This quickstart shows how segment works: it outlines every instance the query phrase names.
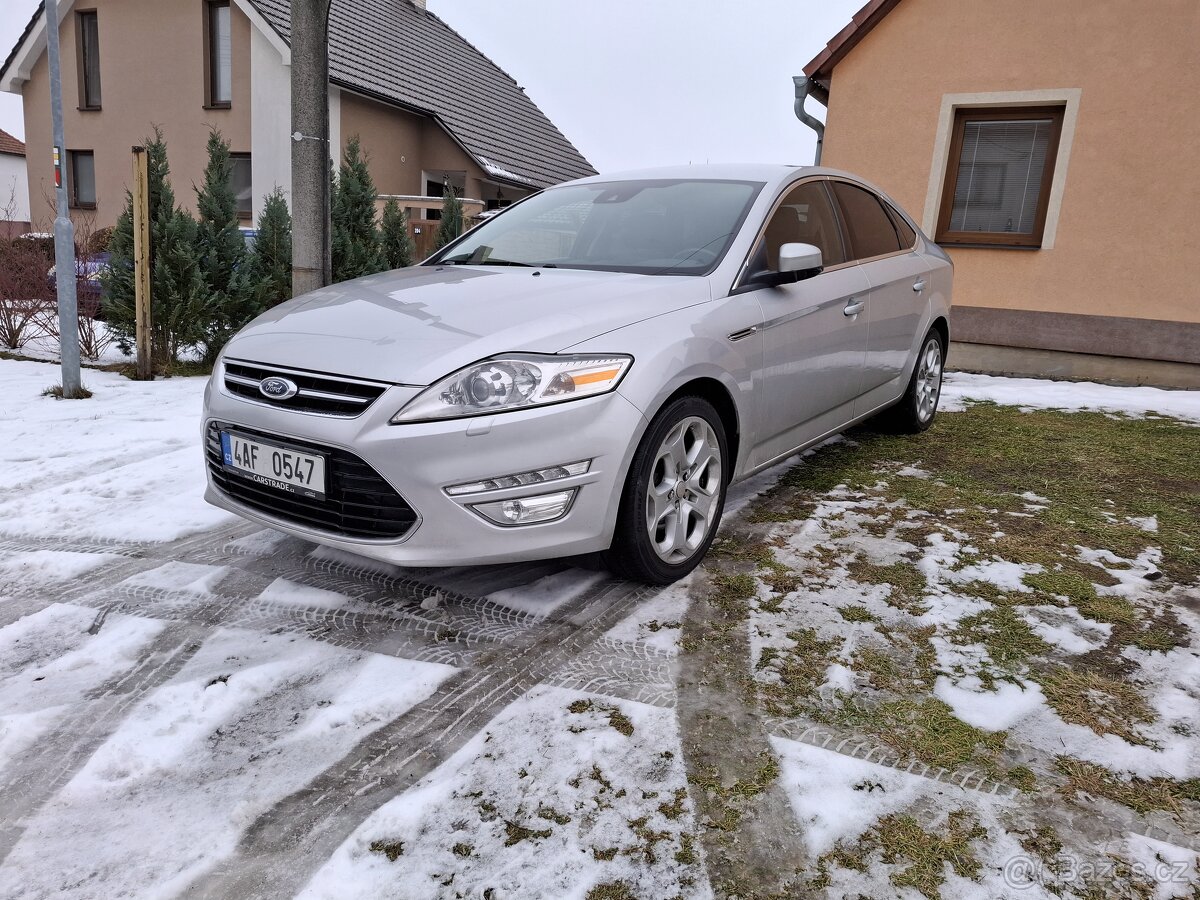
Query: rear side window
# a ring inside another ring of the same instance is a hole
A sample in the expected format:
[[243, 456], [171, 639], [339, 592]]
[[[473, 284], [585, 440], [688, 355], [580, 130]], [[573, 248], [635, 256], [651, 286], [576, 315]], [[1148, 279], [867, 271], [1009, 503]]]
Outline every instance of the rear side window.
[[850, 244], [850, 254], [853, 259], [864, 259], [896, 252], [901, 249], [900, 240], [890, 217], [874, 194], [862, 188], [843, 182], [833, 182], [832, 187], [840, 208]]
[[778, 269], [780, 247], [785, 243], [808, 243], [821, 249], [823, 267], [838, 265], [846, 260], [840, 233], [830, 200], [823, 185], [815, 180], [800, 185], [790, 191], [772, 216], [764, 235], [762, 248], [767, 268], [774, 270]]
[[903, 249], [907, 249], [912, 248], [916, 242], [916, 234], [914, 230], [903, 216], [893, 207], [885, 202], [888, 211], [898, 232]]

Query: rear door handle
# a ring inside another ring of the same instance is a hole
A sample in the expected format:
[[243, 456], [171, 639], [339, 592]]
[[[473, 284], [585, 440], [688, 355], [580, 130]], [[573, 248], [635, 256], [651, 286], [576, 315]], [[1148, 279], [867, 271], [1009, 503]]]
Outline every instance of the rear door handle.
[[844, 308], [843, 313], [846, 317], [851, 317], [860, 313], [865, 307], [865, 301], [855, 299], [851, 299]]
[[919, 293], [925, 289], [926, 285], [926, 281], [923, 279], [918, 279], [912, 286], [913, 291]]

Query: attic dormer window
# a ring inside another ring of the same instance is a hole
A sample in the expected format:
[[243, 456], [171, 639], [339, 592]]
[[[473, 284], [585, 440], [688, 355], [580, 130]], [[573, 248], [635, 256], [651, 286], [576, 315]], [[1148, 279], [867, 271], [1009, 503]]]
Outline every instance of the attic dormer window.
[[228, 0], [206, 0], [205, 7], [206, 26], [205, 31], [207, 85], [206, 90], [206, 106], [218, 108], [231, 107], [232, 81], [231, 12]]

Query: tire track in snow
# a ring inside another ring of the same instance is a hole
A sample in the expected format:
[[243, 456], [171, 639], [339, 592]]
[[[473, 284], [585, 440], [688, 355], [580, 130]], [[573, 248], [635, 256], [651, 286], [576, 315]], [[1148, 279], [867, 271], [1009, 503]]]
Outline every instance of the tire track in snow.
[[[2, 546], [10, 552], [59, 551], [114, 554], [122, 558], [56, 590], [51, 600], [45, 585], [31, 585], [30, 595], [13, 599], [0, 608], [12, 620], [61, 602], [171, 622], [145, 650], [132, 670], [97, 689], [17, 764], [0, 775], [0, 807], [7, 811], [0, 834], [0, 863], [24, 834], [25, 823], [80, 771], [139, 701], [178, 673], [215, 628], [226, 627], [299, 634], [350, 650], [375, 652], [465, 668], [430, 699], [405, 714], [298, 794], [293, 802], [325, 804], [309, 829], [289, 825], [282, 834], [267, 814], [245, 839], [272, 845], [268, 858], [289, 872], [296, 871], [297, 857], [287, 852], [290, 841], [324, 849], [304, 851], [305, 880], [364, 818], [396, 794], [439, 764], [505, 707], [541, 681], [668, 707], [674, 701], [669, 658], [655, 648], [606, 639], [603, 634], [653, 590], [608, 579], [543, 617], [456, 591], [454, 587], [491, 583], [488, 569], [417, 570], [416, 576], [387, 574], [342, 560], [310, 555], [311, 545], [296, 540], [284, 552], [248, 553], [236, 543], [262, 530], [239, 522], [165, 544], [7, 536]], [[201, 563], [229, 569], [213, 593], [170, 589], [137, 583], [137, 579], [170, 562]], [[356, 608], [330, 608], [261, 596], [265, 589], [277, 579], [346, 596]], [[497, 585], [515, 588], [567, 568], [562, 564], [496, 567]], [[349, 807], [334, 800], [350, 793], [356, 798]], [[271, 865], [264, 859], [254, 871]]]
[[96, 689], [78, 705], [30, 750], [22, 754], [0, 773], [0, 809], [4, 809], [4, 820], [0, 827], [0, 865], [4, 862], [24, 833], [26, 820], [39, 810], [84, 767], [95, 752], [117, 729], [132, 708], [150, 692], [177, 674], [200, 648], [209, 630], [189, 623], [181, 623], [164, 629], [143, 651], [133, 668]]
[[196, 879], [184, 895], [203, 898], [272, 898], [293, 896], [368, 816], [433, 770], [479, 732], [503, 708], [592, 648], [615, 623], [629, 614], [654, 589], [609, 580], [569, 601], [523, 646], [502, 646], [483, 654], [475, 669], [465, 670], [447, 680], [431, 697], [376, 731], [301, 790], [283, 799], [262, 815], [245, 832], [235, 855], [212, 871]]

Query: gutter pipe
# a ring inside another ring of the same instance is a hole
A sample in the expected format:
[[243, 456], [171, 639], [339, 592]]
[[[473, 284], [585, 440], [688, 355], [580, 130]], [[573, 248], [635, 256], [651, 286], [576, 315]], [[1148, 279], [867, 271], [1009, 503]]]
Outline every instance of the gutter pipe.
[[795, 88], [795, 101], [794, 108], [795, 114], [801, 122], [812, 129], [816, 135], [816, 146], [813, 165], [820, 165], [821, 162], [825, 124], [807, 112], [804, 107], [805, 102], [815, 86], [814, 82], [806, 76], [792, 76]]

